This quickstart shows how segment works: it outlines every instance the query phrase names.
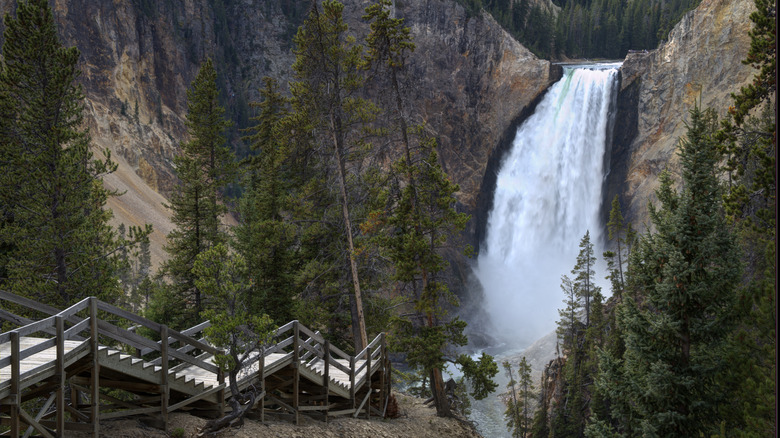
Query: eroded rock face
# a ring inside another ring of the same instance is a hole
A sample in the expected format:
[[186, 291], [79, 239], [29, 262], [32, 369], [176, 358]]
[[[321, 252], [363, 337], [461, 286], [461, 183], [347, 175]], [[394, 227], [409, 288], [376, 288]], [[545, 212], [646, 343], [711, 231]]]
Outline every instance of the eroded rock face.
[[654, 191], [658, 186], [658, 175], [667, 166], [674, 174], [679, 167], [676, 152], [677, 140], [686, 134], [685, 120], [689, 120], [689, 112], [697, 102], [701, 108], [713, 108], [722, 117], [731, 103], [730, 93], [737, 91], [751, 80], [754, 73], [752, 68], [741, 63], [747, 53], [750, 43], [748, 32], [753, 26], [748, 17], [754, 8], [752, 0], [703, 0], [699, 7], [685, 16], [670, 33], [669, 40], [653, 52], [629, 54], [621, 69], [622, 81], [618, 103], [619, 109], [606, 200], [610, 201], [616, 193], [620, 196], [624, 215], [642, 231], [644, 223], [648, 223], [647, 202], [655, 199]]
[[[126, 193], [109, 201], [118, 221], [130, 224], [152, 223], [156, 230], [152, 244], [155, 263], [165, 256], [161, 248], [171, 226], [163, 201], [177, 186], [172, 160], [185, 137], [186, 91], [205, 55], [213, 58], [217, 66], [219, 87], [231, 113], [246, 116], [247, 103], [258, 99], [262, 76], [274, 76], [284, 86], [290, 78], [292, 37], [306, 12], [306, 4], [249, 0], [226, 0], [222, 2], [195, 0], [120, 1], [54, 0], [54, 11], [64, 45], [78, 47], [81, 52], [82, 82], [86, 96], [86, 118], [96, 150], [109, 149], [120, 167], [105, 183]], [[441, 158], [452, 179], [462, 187], [458, 196], [461, 210], [474, 214], [488, 160], [508, 125], [551, 82], [549, 62], [539, 60], [507, 34], [489, 15], [471, 16], [452, 0], [396, 1], [396, 13], [411, 27], [417, 48], [410, 60], [413, 106], [439, 140]], [[369, 29], [361, 19], [367, 1], [346, 0], [345, 19], [360, 39]], [[0, 0], [0, 14], [13, 10], [15, 0]]]
[[399, 16], [405, 17], [412, 30], [417, 48], [410, 63], [415, 85], [414, 97], [427, 123], [436, 130], [439, 137], [441, 156], [448, 175], [462, 187], [458, 199], [467, 212], [473, 213], [477, 206], [477, 199], [489, 157], [496, 147], [503, 132], [520, 113], [527, 106], [555, 80], [550, 73], [550, 63], [536, 58], [531, 52], [511, 38], [487, 13], [470, 18], [462, 7], [451, 1], [429, 0], [408, 3], [404, 8], [399, 8]]

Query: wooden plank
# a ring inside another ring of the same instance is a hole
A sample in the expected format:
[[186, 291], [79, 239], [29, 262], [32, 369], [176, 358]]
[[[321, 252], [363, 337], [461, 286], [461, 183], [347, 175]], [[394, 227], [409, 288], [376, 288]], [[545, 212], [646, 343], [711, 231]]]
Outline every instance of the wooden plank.
[[321, 405], [323, 406], [299, 406], [298, 411], [304, 412], [309, 411], [314, 411], [327, 410], [329, 406], [325, 405]]
[[182, 342], [192, 345], [198, 349], [214, 354], [220, 353], [220, 350], [208, 344], [203, 343], [196, 339], [173, 330], [169, 330], [170, 336]]
[[[324, 402], [325, 406], [329, 406], [330, 380], [330, 344], [328, 340], [324, 340], [324, 345], [325, 356], [324, 360], [323, 381], [324, 395]], [[328, 417], [326, 411], [325, 421], [328, 422]]]
[[51, 308], [56, 312], [53, 314], [57, 314], [65, 318], [69, 322], [73, 323], [77, 323], [82, 319], [74, 316], [77, 312], [87, 309], [89, 302], [89, 298], [84, 298], [84, 299], [57, 313], [55, 309]]
[[27, 336], [31, 334], [43, 331], [45, 329], [54, 330], [54, 320], [52, 316], [47, 318], [16, 329], [15, 331], [21, 336]]
[[284, 325], [278, 328], [275, 333], [274, 336], [279, 336], [293, 328], [293, 326], [299, 321], [295, 320], [291, 321]]
[[330, 416], [336, 416], [352, 414], [357, 410], [353, 408], [350, 409], [339, 410], [333, 411], [329, 411], [328, 414]]
[[[87, 416], [70, 405], [66, 405], [66, 410], [73, 416], [77, 418], [81, 421], [85, 423], [89, 423], [89, 419]], [[67, 428], [67, 421], [66, 423], [66, 430]], [[87, 429], [88, 431], [92, 429]]]
[[[368, 354], [367, 355], [367, 368], [369, 371], [369, 380], [370, 378], [371, 361], [372, 355], [372, 347], [368, 346], [367, 349]], [[369, 381], [367, 399], [369, 400], [368, 407], [366, 411], [366, 419], [370, 419], [370, 397], [372, 390], [370, 383], [370, 379]]]
[[165, 325], [161, 325], [160, 332], [161, 339], [166, 341], [161, 343], [161, 370], [160, 374], [161, 384], [161, 402], [160, 411], [165, 430], [167, 433], [168, 417], [169, 392], [168, 381], [168, 360], [169, 336], [168, 327]]
[[258, 362], [258, 379], [260, 383], [260, 388], [264, 397], [259, 397], [260, 421], [264, 423], [264, 398], [266, 393], [265, 374], [265, 350], [261, 347], [262, 348], [259, 355], [260, 360]]
[[65, 339], [64, 328], [64, 318], [58, 315], [55, 319], [55, 324], [57, 343], [57, 358], [55, 372], [55, 378], [57, 379], [56, 402], [56, 419], [57, 425], [55, 429], [60, 436], [64, 436], [65, 418], [65, 385], [66, 381], [65, 364], [65, 352], [64, 343]]
[[11, 382], [10, 387], [12, 400], [10, 410], [11, 425], [10, 428], [11, 436], [18, 437], [20, 433], [20, 414], [21, 410], [20, 403], [20, 363], [19, 359], [20, 341], [20, 337], [18, 332], [13, 331], [10, 336], [11, 348], [11, 352], [10, 356], [11, 362]]
[[[157, 384], [142, 383], [129, 381], [121, 381], [102, 379], [101, 378], [100, 383], [101, 386], [125, 390], [133, 392], [133, 391], [150, 392], [156, 393], [160, 392], [160, 386]], [[69, 381], [73, 384], [87, 386], [90, 384], [90, 378], [84, 377], [72, 377]]]
[[100, 301], [98, 303], [98, 309], [108, 312], [126, 319], [136, 324], [144, 326], [158, 333], [159, 333], [161, 325], [155, 322], [119, 308], [104, 302]]
[[[0, 319], [2, 319], [12, 323], [18, 326], [25, 326], [34, 323], [35, 321], [30, 319], [19, 316], [9, 312], [3, 309], [0, 309]], [[8, 342], [10, 338], [5, 334], [1, 339], [0, 337], [0, 343]], [[49, 334], [54, 334], [54, 330], [45, 330]]]
[[272, 395], [268, 395], [268, 397], [269, 401], [279, 405], [294, 415], [296, 411], [293, 407], [276, 397]]
[[320, 343], [324, 343], [324, 338], [318, 334], [309, 329], [303, 325], [299, 323], [299, 331], [311, 339], [312, 339]]
[[32, 300], [18, 295], [13, 294], [0, 290], [0, 298], [26, 307], [30, 309], [37, 310], [50, 315], [57, 314], [59, 310], [47, 305]]
[[90, 297], [89, 307], [90, 309], [90, 344], [92, 361], [91, 376], [91, 383], [90, 418], [93, 427], [92, 432], [94, 437], [99, 437], [99, 377], [100, 365], [98, 356], [99, 352], [98, 334], [99, 334], [99, 321], [97, 316], [98, 306], [98, 301], [95, 297]]
[[300, 374], [299, 367], [300, 363], [299, 358], [299, 346], [300, 332], [299, 334], [300, 324], [295, 320], [293, 330], [294, 330], [293, 353], [293, 371], [294, 375], [293, 386], [293, 407], [295, 410], [295, 426], [299, 425], [299, 416], [298, 412], [300, 391], [299, 392]]
[[53, 383], [43, 383], [36, 387], [25, 392], [21, 397], [22, 403], [34, 398], [38, 398], [44, 395], [51, 394], [52, 390], [56, 390], [57, 384], [52, 382]]
[[[25, 410], [19, 409], [19, 415], [24, 422], [31, 426], [45, 437], [48, 438], [54, 438], [54, 436], [45, 428], [29, 415]], [[17, 436], [19, 435], [12, 435], [13, 436]]]
[[71, 327], [65, 331], [65, 339], [75, 339], [82, 338], [79, 340], [86, 340], [80, 336], [77, 336], [77, 334], [85, 330], [89, 327], [89, 319], [85, 319], [75, 324]]
[[[66, 422], [65, 425], [65, 430], [77, 431], [84, 432], [90, 432], [92, 429], [92, 425], [88, 423]], [[54, 427], [55, 421], [49, 421], [45, 420], [40, 422], [44, 427]]]
[[[33, 420], [37, 424], [43, 417], [54, 402], [57, 394], [52, 394], [47, 400], [37, 414]], [[23, 438], [28, 438], [32, 433], [34, 429], [39, 430], [31, 424], [27, 429], [24, 434]]]
[[[193, 365], [187, 362], [183, 362], [170, 368], [170, 372], [176, 373], [183, 370]], [[213, 357], [212, 353], [202, 353], [197, 356], [192, 356], [201, 361], [205, 361]], [[159, 358], [149, 362], [154, 365], [158, 365], [160, 363]], [[180, 349], [176, 351], [180, 351]]]
[[[200, 341], [187, 334], [178, 332], [169, 328], [169, 334], [168, 343], [169, 345], [177, 341], [182, 342], [189, 345], [189, 347], [183, 347], [177, 350], [180, 352], [185, 353], [193, 349], [197, 349], [214, 354], [218, 354], [220, 350], [210, 345]], [[150, 348], [146, 348], [141, 351], [142, 356], [150, 353], [153, 351], [158, 351], [162, 341], [158, 341], [156, 349]]]
[[100, 334], [109, 337], [127, 345], [137, 348], [149, 347], [159, 351], [157, 343], [147, 338], [124, 329], [122, 329], [106, 321], [98, 320], [98, 326], [100, 330]]
[[101, 414], [101, 419], [106, 420], [117, 418], [126, 417], [137, 415], [142, 415], [151, 414], [159, 411], [160, 408], [155, 406], [156, 407], [149, 407], [133, 409], [115, 411]]
[[56, 339], [52, 338], [51, 339], [47, 339], [31, 347], [26, 348], [20, 351], [20, 355], [19, 359], [24, 360], [36, 354], [49, 349], [56, 347]]
[[363, 399], [358, 408], [357, 408], [353, 414], [353, 418], [357, 418], [362, 409], [362, 408], [371, 395], [371, 391], [369, 390], [366, 395]]
[[194, 334], [202, 332], [205, 329], [211, 326], [211, 324], [209, 320], [208, 320], [187, 329], [181, 331], [182, 334], [189, 336], [193, 336]]
[[207, 397], [225, 389], [225, 383], [200, 393], [187, 399], [175, 404], [168, 407], [168, 412], [172, 412], [181, 408], [189, 404]]

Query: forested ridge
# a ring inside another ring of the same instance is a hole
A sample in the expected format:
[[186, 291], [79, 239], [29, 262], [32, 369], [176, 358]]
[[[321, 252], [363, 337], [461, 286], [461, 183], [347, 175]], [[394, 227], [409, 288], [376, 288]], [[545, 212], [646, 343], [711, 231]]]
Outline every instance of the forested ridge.
[[519, 41], [539, 56], [547, 59], [576, 58], [596, 58], [617, 59], [625, 57], [629, 50], [653, 50], [667, 37], [669, 32], [685, 13], [693, 9], [699, 4], [699, 0], [555, 0], [551, 3], [527, 0], [459, 0], [473, 13], [484, 10], [488, 12]]

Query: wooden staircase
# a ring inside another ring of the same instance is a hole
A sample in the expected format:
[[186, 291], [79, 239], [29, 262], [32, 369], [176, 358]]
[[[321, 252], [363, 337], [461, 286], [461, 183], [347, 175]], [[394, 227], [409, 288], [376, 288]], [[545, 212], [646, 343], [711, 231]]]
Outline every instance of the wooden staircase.
[[[0, 319], [19, 327], [0, 333], [0, 436], [64, 436], [68, 430], [87, 431], [98, 437], [101, 421], [122, 417], [139, 416], [166, 430], [169, 412], [184, 410], [213, 417], [224, 415], [228, 397], [225, 373], [215, 365], [214, 355], [221, 352], [202, 336], [208, 321], [180, 332], [90, 297], [62, 311], [0, 290]], [[243, 390], [253, 386], [259, 394], [254, 410], [262, 422], [267, 414], [298, 421], [301, 412], [326, 419], [340, 415], [384, 415], [390, 391], [390, 363], [387, 357], [385, 338], [382, 333], [357, 355], [348, 355], [296, 320], [276, 329], [272, 342], [251, 356], [239, 374], [237, 385]], [[36, 310], [51, 316], [37, 321], [24, 318], [9, 312], [11, 306]], [[34, 406], [38, 414], [26, 412]]]

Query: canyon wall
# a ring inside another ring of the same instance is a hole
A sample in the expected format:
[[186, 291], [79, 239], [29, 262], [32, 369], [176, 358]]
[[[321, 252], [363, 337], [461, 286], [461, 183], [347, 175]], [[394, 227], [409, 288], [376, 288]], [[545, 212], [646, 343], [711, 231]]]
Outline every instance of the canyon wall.
[[[164, 198], [177, 189], [172, 160], [185, 139], [186, 91], [204, 57], [210, 56], [218, 67], [220, 96], [236, 125], [230, 140], [241, 148], [239, 128], [247, 126], [251, 111], [248, 103], [257, 100], [262, 76], [275, 76], [284, 86], [290, 78], [292, 38], [307, 12], [308, 2], [274, 2], [263, 0], [104, 0], [54, 0], [53, 7], [63, 44], [79, 48], [87, 112], [86, 117], [96, 151], [109, 149], [120, 170], [106, 178], [105, 185], [125, 193], [108, 201], [118, 224], [153, 223], [152, 254], [155, 265], [166, 256], [161, 246], [172, 227]], [[439, 140], [440, 155], [446, 170], [462, 190], [458, 193], [459, 209], [474, 214], [488, 161], [505, 130], [530, 102], [554, 81], [548, 61], [539, 60], [507, 34], [488, 14], [472, 16], [452, 0], [396, 1], [395, 15], [406, 19], [417, 46], [409, 61], [412, 106]], [[345, 18], [359, 38], [369, 30], [361, 18], [368, 1], [346, 0]], [[0, 14], [14, 10], [14, 0], [0, 0]], [[466, 236], [474, 236], [474, 220]]]
[[731, 94], [751, 81], [754, 71], [751, 67], [741, 63], [750, 47], [749, 30], [753, 27], [748, 15], [754, 10], [753, 0], [703, 0], [699, 7], [685, 15], [669, 34], [668, 40], [657, 49], [646, 53], [630, 53], [623, 63], [616, 125], [606, 192], [604, 217], [608, 216], [611, 199], [617, 194], [620, 198], [624, 216], [642, 231], [649, 222], [647, 202], [654, 200], [660, 172], [667, 167], [676, 179], [680, 174], [676, 149], [680, 138], [685, 136], [689, 111], [697, 104], [702, 108], [713, 108], [722, 118], [731, 104]]

